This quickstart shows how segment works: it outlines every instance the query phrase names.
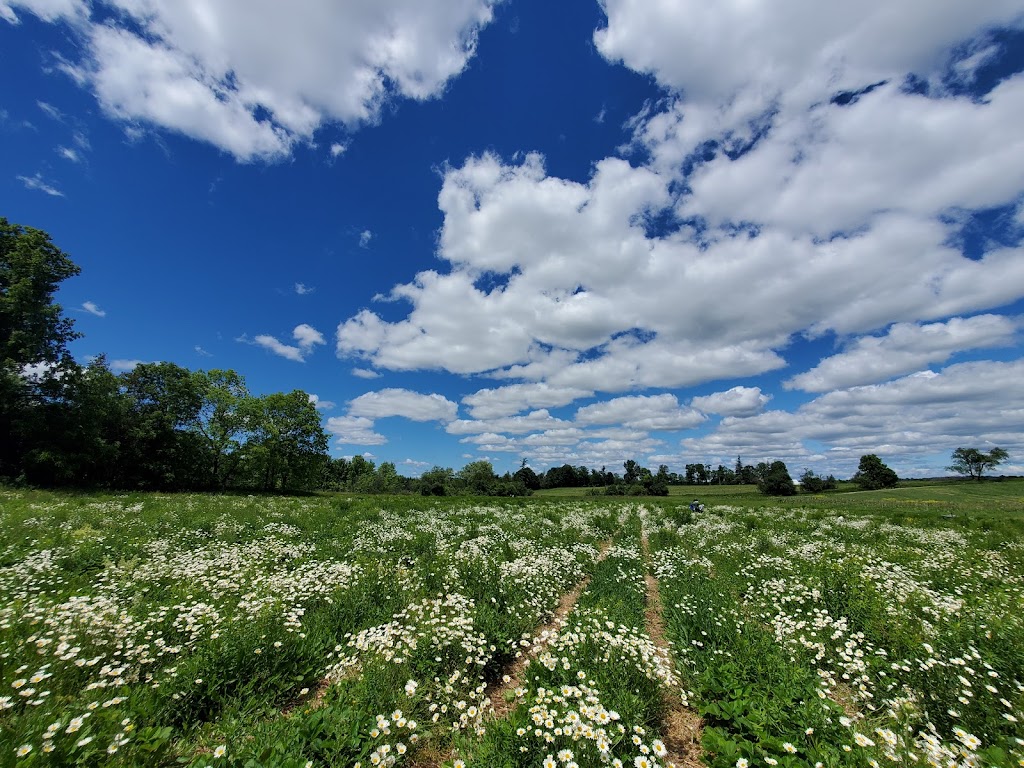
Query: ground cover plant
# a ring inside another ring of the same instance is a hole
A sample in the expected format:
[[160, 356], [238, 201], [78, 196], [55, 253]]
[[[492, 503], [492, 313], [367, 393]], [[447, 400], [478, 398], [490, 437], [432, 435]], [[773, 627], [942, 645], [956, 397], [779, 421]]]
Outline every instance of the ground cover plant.
[[[667, 707], [685, 707], [703, 720], [701, 761], [708, 766], [1019, 765], [1024, 753], [1024, 487], [1016, 483], [971, 484], [972, 495], [939, 486], [795, 499], [774, 507], [711, 502], [704, 514], [692, 515], [682, 499], [616, 501], [608, 499], [452, 500], [409, 497], [75, 494], [0, 489], [0, 765], [473, 766], [668, 766]], [[657, 583], [669, 647], [658, 647], [649, 632], [650, 575]], [[547, 627], [562, 601], [565, 615]], [[518, 661], [522, 679], [509, 678]]]

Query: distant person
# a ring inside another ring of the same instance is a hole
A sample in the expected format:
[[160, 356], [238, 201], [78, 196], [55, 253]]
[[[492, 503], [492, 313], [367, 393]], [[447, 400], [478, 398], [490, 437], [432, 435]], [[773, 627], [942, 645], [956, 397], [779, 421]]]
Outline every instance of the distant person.
[[700, 503], [698, 499], [694, 499], [689, 506], [691, 511], [695, 513], [698, 512], [702, 512], [704, 508], [704, 505]]

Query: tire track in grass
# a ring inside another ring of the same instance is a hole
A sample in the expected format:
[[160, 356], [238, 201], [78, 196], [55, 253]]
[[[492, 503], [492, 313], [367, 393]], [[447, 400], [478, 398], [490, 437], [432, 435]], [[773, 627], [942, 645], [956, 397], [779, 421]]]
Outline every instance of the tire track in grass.
[[[702, 720], [696, 712], [683, 705], [677, 692], [666, 689], [663, 695], [664, 713], [662, 733], [667, 752], [663, 759], [665, 764], [677, 768], [704, 768], [701, 756]], [[648, 566], [645, 570], [645, 581], [647, 592], [647, 603], [645, 618], [647, 633], [657, 647], [673, 658], [671, 645], [667, 639], [658, 581], [650, 570], [650, 554], [646, 532], [641, 540], [644, 557]]]
[[[554, 640], [568, 621], [568, 616], [576, 605], [582, 593], [590, 584], [591, 576], [587, 575], [579, 581], [573, 589], [563, 595], [549, 622], [541, 626], [535, 634], [526, 651], [520, 652], [516, 659], [510, 664], [498, 680], [488, 690], [485, 695], [490, 699], [491, 708], [496, 718], [503, 718], [514, 708], [517, 702], [514, 692], [523, 685], [526, 669], [530, 660], [534, 658]], [[606, 557], [611, 541], [605, 541], [600, 548], [600, 553], [594, 564], [599, 563]]]
[[[586, 575], [570, 591], [563, 594], [549, 621], [538, 629], [524, 651], [520, 651], [495, 682], [488, 686], [484, 696], [492, 714], [492, 720], [506, 719], [519, 702], [515, 692], [522, 688], [529, 663], [555, 640], [568, 621], [568, 617], [591, 582], [591, 575]], [[440, 748], [436, 745], [426, 745], [415, 753], [407, 764], [408, 768], [438, 768], [455, 756], [451, 747]], [[611, 546], [611, 540], [605, 540], [599, 547], [599, 556], [594, 560], [595, 565], [604, 560]]]

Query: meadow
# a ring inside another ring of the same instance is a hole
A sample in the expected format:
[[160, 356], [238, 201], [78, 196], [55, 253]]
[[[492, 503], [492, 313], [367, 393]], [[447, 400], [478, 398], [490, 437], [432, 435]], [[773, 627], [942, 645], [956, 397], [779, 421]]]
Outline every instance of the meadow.
[[653, 766], [1024, 766], [1024, 481], [919, 485], [878, 492], [804, 496], [778, 501], [757, 495], [701, 489], [707, 512], [691, 515], [688, 493], [659, 499], [548, 498], [452, 500], [414, 497], [80, 494], [0, 489], [0, 766], [408, 766], [412, 768]]

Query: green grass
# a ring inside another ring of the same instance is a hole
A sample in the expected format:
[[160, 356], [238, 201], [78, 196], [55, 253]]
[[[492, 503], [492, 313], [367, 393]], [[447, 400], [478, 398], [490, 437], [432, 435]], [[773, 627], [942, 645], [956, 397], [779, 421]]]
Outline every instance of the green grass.
[[[248, 766], [346, 765], [456, 746], [482, 766], [534, 766], [556, 748], [535, 730], [528, 707], [541, 707], [568, 723], [592, 697], [626, 729], [608, 734], [609, 752], [633, 763], [632, 734], [653, 746], [665, 685], [680, 675], [706, 721], [707, 763], [722, 768], [771, 757], [786, 766], [887, 764], [878, 730], [899, 734], [897, 751], [928, 763], [917, 734], [933, 727], [943, 750], [971, 749], [981, 767], [1013, 764], [1024, 713], [1024, 481], [908, 483], [891, 490], [768, 498], [749, 486], [675, 487], [668, 499], [578, 497], [581, 488], [524, 499], [434, 499], [333, 494], [282, 496], [57, 493], [0, 489], [0, 765]], [[546, 620], [562, 594], [587, 573], [593, 577], [550, 658], [532, 669], [519, 713], [501, 724], [488, 721], [482, 691], [514, 657], [522, 639]], [[659, 577], [668, 630], [675, 643], [675, 671], [651, 662], [644, 627], [644, 567]], [[547, 733], [583, 767], [601, 764], [594, 739], [581, 749], [564, 731]], [[848, 725], [818, 691], [844, 694], [858, 714]], [[686, 508], [695, 491], [708, 510], [692, 517]], [[652, 550], [647, 564], [640, 555], [641, 520]], [[846, 752], [855, 732], [877, 744]], [[615, 541], [605, 561], [597, 563], [598, 543]]]

